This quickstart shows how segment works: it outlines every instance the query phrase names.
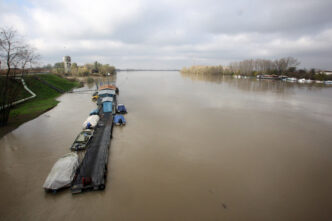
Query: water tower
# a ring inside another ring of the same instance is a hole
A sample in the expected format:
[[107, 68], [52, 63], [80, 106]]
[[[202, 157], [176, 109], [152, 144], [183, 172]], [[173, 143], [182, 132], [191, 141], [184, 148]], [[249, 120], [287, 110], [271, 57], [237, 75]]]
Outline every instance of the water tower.
[[64, 56], [63, 59], [64, 65], [64, 69], [65, 73], [70, 73], [71, 67], [71, 57], [69, 56]]

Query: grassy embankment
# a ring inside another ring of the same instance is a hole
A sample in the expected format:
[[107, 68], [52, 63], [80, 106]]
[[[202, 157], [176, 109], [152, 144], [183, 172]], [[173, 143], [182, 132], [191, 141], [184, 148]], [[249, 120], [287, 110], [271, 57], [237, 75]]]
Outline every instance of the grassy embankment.
[[[11, 110], [8, 125], [0, 128], [0, 137], [16, 128], [23, 123], [28, 121], [36, 117], [55, 106], [60, 102], [55, 99], [62, 94], [60, 93], [36, 79], [32, 76], [28, 76], [24, 78], [27, 85], [29, 89], [33, 91], [37, 96], [30, 100], [16, 106]], [[38, 77], [46, 81], [51, 84], [55, 87], [60, 89], [64, 91], [68, 91], [75, 87], [76, 87], [80, 84], [77, 82], [68, 80], [52, 74], [46, 74], [44, 75], [38, 75]], [[24, 87], [22, 85], [19, 93], [24, 95], [20, 95], [20, 98], [32, 96], [22, 88]]]

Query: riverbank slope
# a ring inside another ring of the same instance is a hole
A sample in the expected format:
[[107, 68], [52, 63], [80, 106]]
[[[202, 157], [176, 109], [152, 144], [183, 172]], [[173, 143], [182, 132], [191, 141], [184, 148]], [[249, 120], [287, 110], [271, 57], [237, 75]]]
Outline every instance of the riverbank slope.
[[0, 138], [9, 132], [13, 130], [25, 122], [26, 122], [35, 118], [41, 114], [53, 108], [60, 102], [55, 99], [65, 92], [69, 91], [75, 87], [79, 86], [79, 82], [75, 81], [71, 81], [54, 74], [46, 74], [42, 75], [35, 75], [23, 77], [29, 89], [33, 91], [37, 95], [35, 98], [18, 105], [13, 108], [10, 113], [10, 117], [7, 126], [0, 128]]

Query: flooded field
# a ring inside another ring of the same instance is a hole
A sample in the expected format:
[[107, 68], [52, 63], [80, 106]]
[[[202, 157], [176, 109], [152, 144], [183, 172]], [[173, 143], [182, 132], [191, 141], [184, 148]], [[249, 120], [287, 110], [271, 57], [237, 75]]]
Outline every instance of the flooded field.
[[55, 195], [45, 193], [41, 187], [55, 161], [69, 151], [70, 146], [81, 129], [81, 125], [95, 105], [91, 100], [92, 91], [62, 95], [58, 106], [37, 118], [24, 124], [0, 140], [0, 220], [256, 220], [332, 220], [332, 88], [321, 85], [289, 83], [277, 81], [182, 75], [178, 72], [118, 72], [117, 84], [120, 89], [119, 102], [125, 104], [128, 110], [126, 127], [114, 127], [109, 160], [108, 180], [105, 191], [73, 195], [67, 190]]

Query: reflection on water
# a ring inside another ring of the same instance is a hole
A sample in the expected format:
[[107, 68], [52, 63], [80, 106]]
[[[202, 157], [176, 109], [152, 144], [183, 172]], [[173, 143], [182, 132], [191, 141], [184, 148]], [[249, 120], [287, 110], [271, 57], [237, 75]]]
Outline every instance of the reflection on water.
[[332, 167], [332, 113], [332, 88], [318, 88], [308, 85], [286, 84], [275, 81], [258, 81], [254, 79], [234, 79], [228, 77], [196, 81], [177, 72], [119, 72], [116, 79], [120, 92], [119, 102], [125, 104], [129, 112], [126, 116], [127, 126], [114, 128], [109, 161], [108, 180], [105, 191], [72, 196], [68, 191], [55, 195], [45, 194], [41, 187], [54, 162], [68, 150], [88, 114], [95, 106], [89, 93], [74, 93], [61, 96], [59, 105], [36, 119], [26, 123], [0, 140], [0, 217], [5, 220], [60, 220], [265, 220], [328, 220], [332, 215], [332, 179], [330, 174]]
[[293, 93], [293, 89], [303, 88], [307, 90], [318, 90], [330, 87], [321, 83], [313, 83], [307, 84], [282, 81], [278, 80], [258, 79], [254, 77], [241, 78], [239, 79], [232, 76], [226, 75], [201, 74], [197, 73], [187, 73], [181, 72], [181, 76], [184, 78], [193, 80], [194, 81], [202, 81], [215, 83], [219, 84], [226, 83], [237, 88], [245, 91], [266, 92], [274, 92], [281, 95], [289, 93]]
[[[93, 79], [93, 82], [87, 82], [86, 86], [90, 89], [95, 88], [96, 88], [97, 85], [108, 84], [116, 84], [117, 74], [113, 74], [115, 75], [112, 75], [105, 77], [98, 76], [88, 77]], [[84, 78], [83, 81], [86, 81], [86, 78]]]

